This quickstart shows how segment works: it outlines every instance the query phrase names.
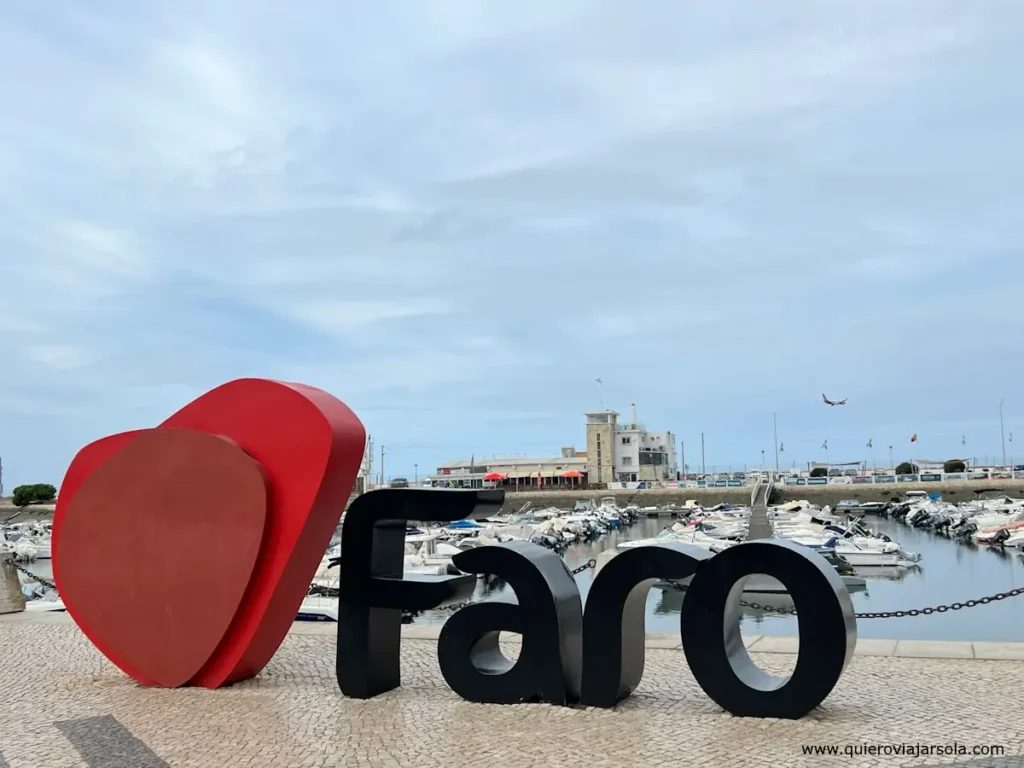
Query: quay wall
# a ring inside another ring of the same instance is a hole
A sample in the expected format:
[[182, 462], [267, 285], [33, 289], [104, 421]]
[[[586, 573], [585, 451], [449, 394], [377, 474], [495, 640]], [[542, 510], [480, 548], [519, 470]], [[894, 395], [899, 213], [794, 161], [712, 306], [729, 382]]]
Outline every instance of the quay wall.
[[[803, 500], [822, 506], [829, 504], [834, 505], [842, 500], [851, 499], [862, 502], [898, 500], [906, 491], [917, 490], [941, 494], [944, 500], [956, 503], [976, 498], [978, 491], [1002, 491], [1015, 498], [1024, 497], [1024, 481], [1020, 480], [939, 483], [934, 482], [875, 485], [776, 486], [772, 496], [773, 503]], [[670, 503], [682, 504], [690, 498], [707, 507], [720, 503], [749, 504], [752, 486], [737, 488], [673, 488], [634, 490], [579, 490], [573, 493], [539, 491], [507, 494], [502, 514], [516, 513], [529, 501], [534, 509], [549, 506], [570, 508], [578, 499], [597, 499], [612, 496], [620, 507], [630, 503], [642, 506], [652, 506]]]

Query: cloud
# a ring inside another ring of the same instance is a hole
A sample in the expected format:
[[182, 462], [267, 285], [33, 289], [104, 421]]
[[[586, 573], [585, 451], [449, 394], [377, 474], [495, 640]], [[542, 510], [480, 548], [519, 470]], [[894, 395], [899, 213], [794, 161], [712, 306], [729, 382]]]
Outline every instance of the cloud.
[[451, 311], [445, 304], [435, 301], [404, 302], [392, 301], [334, 301], [326, 300], [299, 304], [287, 304], [282, 307], [282, 314], [314, 329], [328, 334], [347, 335], [388, 321], [409, 319], [438, 314], [446, 314]]
[[48, 368], [63, 371], [75, 370], [89, 364], [94, 359], [88, 349], [78, 346], [54, 344], [31, 346], [25, 349], [26, 357]]
[[[582, 413], [600, 402], [623, 411], [633, 401], [649, 426], [672, 429], [691, 445], [705, 432], [715, 463], [757, 462], [773, 410], [788, 450], [830, 443], [854, 456], [870, 435], [879, 445], [934, 426], [934, 451], [957, 453], [959, 421], [995, 454], [991, 404], [1006, 396], [1007, 431], [1024, 413], [1005, 386], [1024, 371], [1012, 352], [1015, 312], [1024, 278], [1020, 152], [1023, 10], [1012, 4], [869, 0], [852, 5], [807, 2], [683, 4], [657, 0], [640, 10], [610, 0], [503, 4], [448, 0], [407, 2], [397, 14], [379, 6], [314, 2], [297, 13], [272, 2], [80, 3], [14, 7], [0, 22], [0, 46], [19, 69], [0, 76], [7, 109], [0, 117], [0, 449], [11, 482], [57, 481], [79, 445], [108, 432], [158, 422], [189, 399], [232, 377], [261, 376], [305, 381], [336, 393], [361, 413], [375, 439], [389, 444], [396, 475], [474, 453], [543, 452], [583, 441]], [[821, 389], [850, 397], [849, 409], [820, 410]]]

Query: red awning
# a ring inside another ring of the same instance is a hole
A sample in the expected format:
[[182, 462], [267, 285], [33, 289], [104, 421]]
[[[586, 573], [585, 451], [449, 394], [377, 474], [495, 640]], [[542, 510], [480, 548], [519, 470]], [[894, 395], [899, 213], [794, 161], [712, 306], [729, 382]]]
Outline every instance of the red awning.
[[583, 477], [582, 473], [576, 470], [571, 470], [564, 472], [561, 476], [565, 478], [573, 478], [578, 479]]
[[482, 480], [489, 481], [493, 481], [502, 480], [506, 479], [506, 476], [496, 472], [492, 472], [484, 475]]

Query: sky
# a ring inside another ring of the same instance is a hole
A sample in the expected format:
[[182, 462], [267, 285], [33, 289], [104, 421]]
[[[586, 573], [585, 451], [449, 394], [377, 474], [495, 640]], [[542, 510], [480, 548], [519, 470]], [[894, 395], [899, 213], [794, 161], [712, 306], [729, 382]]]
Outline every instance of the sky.
[[[554, 455], [564, 444], [584, 448], [584, 412], [607, 407], [678, 435], [690, 466], [698, 465], [703, 432], [706, 466], [742, 468], [774, 456], [773, 413], [785, 464], [815, 460], [845, 461], [926, 458], [1014, 456], [1014, 427], [1024, 442], [1024, 359], [1020, 354], [1024, 229], [1024, 5], [993, 0], [698, 2], [387, 0], [383, 2], [141, 1], [10, 0], [0, 22], [0, 449], [5, 493], [19, 483], [59, 482], [78, 448], [106, 434], [153, 424], [226, 380], [254, 376], [318, 385], [351, 406], [385, 454], [385, 475], [422, 476], [444, 461], [501, 454]], [[850, 399], [841, 409], [824, 406], [821, 395]]]

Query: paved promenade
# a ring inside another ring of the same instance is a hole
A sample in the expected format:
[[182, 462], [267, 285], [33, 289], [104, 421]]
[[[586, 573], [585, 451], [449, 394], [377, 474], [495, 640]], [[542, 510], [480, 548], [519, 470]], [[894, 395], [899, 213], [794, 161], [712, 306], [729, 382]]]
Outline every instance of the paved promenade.
[[[1018, 704], [1024, 685], [1024, 644], [953, 643], [865, 640], [836, 690], [820, 709], [800, 721], [771, 721], [737, 718], [724, 714], [698, 687], [689, 672], [677, 636], [649, 635], [646, 673], [639, 692], [613, 711], [528, 704], [505, 707], [465, 703], [445, 686], [436, 662], [436, 627], [407, 627], [403, 647], [403, 688], [364, 702], [341, 697], [334, 676], [334, 625], [298, 624], [260, 678], [221, 691], [145, 689], [125, 677], [92, 648], [65, 614], [0, 616], [0, 684], [4, 705], [0, 713], [0, 766], [7, 768], [58, 768], [267, 767], [375, 766], [427, 768], [431, 766], [488, 767], [714, 766], [948, 766], [1021, 766], [1024, 743]], [[881, 755], [844, 757], [841, 752], [848, 744], [880, 749], [899, 744], [1004, 748], [1006, 757]], [[746, 639], [753, 659], [762, 667], [779, 673], [793, 667], [794, 640], [767, 637]], [[839, 748], [837, 757], [803, 753], [814, 746]]]

